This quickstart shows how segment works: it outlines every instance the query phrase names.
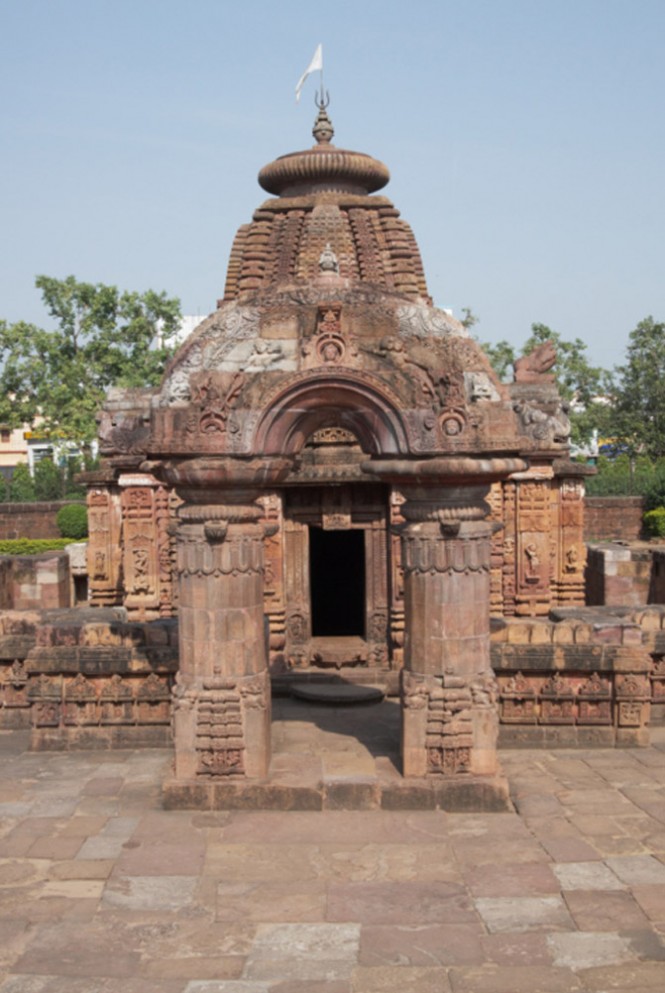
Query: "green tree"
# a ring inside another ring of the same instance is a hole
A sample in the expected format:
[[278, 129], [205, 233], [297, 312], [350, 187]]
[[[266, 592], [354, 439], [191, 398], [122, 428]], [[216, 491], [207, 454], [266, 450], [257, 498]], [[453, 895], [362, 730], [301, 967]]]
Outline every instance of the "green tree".
[[49, 501], [62, 499], [65, 481], [63, 471], [55, 464], [51, 458], [43, 458], [34, 466], [34, 481], [35, 495], [37, 500]]
[[181, 319], [179, 302], [163, 293], [119, 291], [116, 287], [78, 282], [72, 275], [62, 280], [39, 275], [36, 284], [55, 327], [48, 331], [23, 321], [12, 325], [0, 320], [0, 420], [14, 427], [41, 419], [40, 428], [45, 435], [86, 442], [96, 435], [95, 415], [101, 406], [106, 390], [111, 386], [145, 386], [157, 384], [172, 350], [172, 343]]
[[482, 343], [482, 347], [489, 359], [492, 366], [499, 377], [503, 381], [510, 379], [510, 373], [517, 356], [516, 352], [513, 346], [505, 340], [501, 340], [495, 344], [489, 343]]
[[632, 453], [640, 452], [655, 460], [665, 455], [665, 323], [658, 323], [650, 316], [638, 324], [630, 335], [625, 365], [619, 368], [616, 392], [616, 414], [617, 434]]
[[34, 501], [35, 497], [35, 492], [34, 483], [27, 464], [21, 463], [15, 467], [11, 480], [10, 487], [11, 500], [18, 503]]
[[470, 307], [461, 307], [463, 317], [462, 315], [460, 322], [468, 331], [479, 322], [478, 316], [474, 313]]

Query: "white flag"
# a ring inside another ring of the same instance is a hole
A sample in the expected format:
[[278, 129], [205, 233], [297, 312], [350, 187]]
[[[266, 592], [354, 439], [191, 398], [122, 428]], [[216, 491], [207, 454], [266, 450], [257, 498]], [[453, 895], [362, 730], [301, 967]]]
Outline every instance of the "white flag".
[[296, 101], [298, 102], [300, 98], [302, 88], [308, 76], [313, 72], [323, 69], [322, 44], [319, 44], [307, 68], [297, 83], [295, 91], [296, 93]]

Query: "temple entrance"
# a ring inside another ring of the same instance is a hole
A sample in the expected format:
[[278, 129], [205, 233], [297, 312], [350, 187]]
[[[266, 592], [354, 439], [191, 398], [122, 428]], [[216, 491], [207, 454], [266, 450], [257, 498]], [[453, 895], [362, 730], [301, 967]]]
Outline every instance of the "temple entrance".
[[[391, 592], [398, 589], [391, 581], [393, 536], [388, 531], [388, 494], [383, 486], [348, 484], [329, 487], [295, 487], [284, 490], [283, 498], [283, 550], [279, 567], [283, 577], [284, 629], [283, 655], [291, 672], [306, 668], [342, 671], [346, 668], [384, 670], [391, 668], [390, 637], [391, 618], [400, 617], [399, 605], [391, 605]], [[273, 626], [277, 632], [278, 616]]]
[[313, 638], [325, 637], [365, 636], [365, 532], [361, 530], [327, 530], [313, 525], [310, 529], [310, 578], [312, 633]]

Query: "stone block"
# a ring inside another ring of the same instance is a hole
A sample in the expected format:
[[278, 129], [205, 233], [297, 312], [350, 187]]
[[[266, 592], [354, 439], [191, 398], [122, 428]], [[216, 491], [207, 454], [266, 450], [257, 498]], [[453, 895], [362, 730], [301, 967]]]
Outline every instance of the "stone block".
[[531, 625], [523, 622], [509, 622], [507, 626], [507, 641], [511, 644], [528, 644], [530, 641]]
[[510, 798], [508, 781], [501, 775], [486, 778], [461, 775], [442, 779], [434, 784], [438, 807], [445, 811], [453, 813], [474, 812], [511, 812], [513, 808]]
[[323, 801], [324, 809], [333, 810], [369, 810], [378, 809], [380, 805], [380, 791], [377, 783], [372, 781], [362, 782], [350, 780], [339, 780], [324, 783]]
[[575, 629], [571, 624], [564, 622], [553, 625], [552, 640], [554, 644], [572, 644], [574, 641], [574, 637]]
[[269, 782], [256, 784], [245, 781], [224, 783], [215, 782], [211, 784], [212, 810], [279, 810], [320, 811], [323, 806], [323, 793], [320, 788], [306, 787], [297, 787]]
[[214, 809], [212, 803], [212, 794], [213, 784], [208, 781], [190, 781], [167, 779], [162, 786], [162, 804], [165, 810], [196, 809], [210, 810]]
[[383, 787], [380, 800], [382, 809], [391, 810], [434, 809], [436, 805], [436, 788], [431, 784], [420, 785], [407, 782]]

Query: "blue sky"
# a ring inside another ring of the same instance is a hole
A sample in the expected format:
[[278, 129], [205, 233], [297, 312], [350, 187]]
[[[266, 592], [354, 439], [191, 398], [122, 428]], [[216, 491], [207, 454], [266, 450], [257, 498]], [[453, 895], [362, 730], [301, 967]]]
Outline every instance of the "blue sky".
[[162, 289], [181, 298], [184, 312], [207, 314], [221, 295], [232, 237], [265, 197], [255, 179], [261, 166], [281, 154], [311, 145], [315, 80], [311, 77], [297, 106], [294, 85], [321, 40], [336, 144], [374, 154], [389, 166], [393, 178], [386, 191], [416, 232], [434, 302], [457, 312], [469, 305], [481, 320], [476, 330], [481, 340], [524, 342], [534, 321], [547, 324], [567, 338], [582, 337], [594, 362], [609, 367], [622, 361], [631, 328], [648, 313], [665, 322], [664, 236], [665, 232], [665, 1], [659, 0], [342, 0], [331, 2], [242, 0], [0, 0], [0, 220], [3, 249], [0, 270], [0, 317], [46, 323], [33, 279], [40, 274], [116, 284], [129, 290]]

